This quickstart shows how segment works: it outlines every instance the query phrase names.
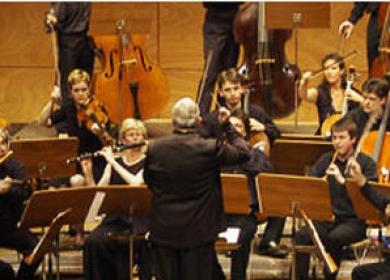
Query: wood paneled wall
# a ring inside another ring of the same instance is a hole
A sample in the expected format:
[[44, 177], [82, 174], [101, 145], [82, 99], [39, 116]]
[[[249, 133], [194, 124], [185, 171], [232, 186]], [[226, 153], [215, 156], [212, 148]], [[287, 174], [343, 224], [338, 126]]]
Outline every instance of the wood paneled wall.
[[[114, 34], [116, 19], [126, 18], [130, 32], [145, 32], [149, 34], [146, 43], [148, 57], [154, 62], [159, 63], [165, 73], [169, 83], [170, 95], [166, 108], [162, 111], [161, 118], [170, 117], [170, 109], [173, 103], [183, 96], [195, 96], [203, 65], [202, 45], [203, 43], [202, 34], [204, 10], [200, 3], [93, 3], [93, 7], [91, 23], [91, 34]], [[52, 59], [50, 36], [44, 32], [43, 23], [44, 14], [48, 7], [49, 3], [0, 3], [0, 110], [10, 122], [30, 122], [39, 112], [48, 99], [53, 80]], [[352, 5], [351, 3], [331, 3], [331, 29], [301, 29], [298, 33], [298, 63], [301, 70], [314, 69], [320, 67], [320, 60], [325, 54], [335, 51], [339, 40], [337, 33], [338, 24], [348, 15]], [[356, 49], [360, 52], [360, 56], [351, 61], [362, 74], [361, 81], [366, 78], [367, 69], [366, 65], [365, 32], [367, 16], [357, 26], [351, 39], [345, 43], [344, 53]], [[314, 105], [302, 103], [299, 109], [299, 122], [316, 122], [317, 117]], [[292, 39], [285, 47], [290, 60], [294, 60], [294, 43]], [[281, 121], [291, 122], [295, 117], [291, 116]], [[319, 81], [313, 81], [314, 85]]]

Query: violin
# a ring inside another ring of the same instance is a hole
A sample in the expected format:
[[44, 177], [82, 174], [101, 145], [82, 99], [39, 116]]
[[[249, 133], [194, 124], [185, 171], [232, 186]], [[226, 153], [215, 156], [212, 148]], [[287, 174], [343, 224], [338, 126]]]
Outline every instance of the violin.
[[77, 119], [79, 124], [82, 124], [88, 129], [98, 136], [101, 141], [103, 145], [112, 145], [116, 140], [110, 135], [108, 131], [111, 127], [110, 120], [108, 113], [104, 106], [104, 104], [95, 98], [90, 98], [88, 102], [84, 104], [79, 105], [77, 112]]

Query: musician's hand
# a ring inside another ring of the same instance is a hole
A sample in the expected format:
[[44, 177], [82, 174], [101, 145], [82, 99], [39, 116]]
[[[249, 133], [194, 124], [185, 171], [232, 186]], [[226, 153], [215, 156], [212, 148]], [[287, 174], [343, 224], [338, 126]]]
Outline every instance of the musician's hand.
[[386, 217], [390, 218], [390, 203], [388, 204], [387, 205], [385, 209], [385, 213]]
[[351, 22], [347, 20], [343, 22], [339, 25], [339, 34], [344, 36], [347, 40], [349, 38], [354, 28], [354, 24]]
[[326, 171], [326, 175], [330, 176], [334, 176], [337, 182], [341, 184], [345, 184], [345, 179], [341, 173], [337, 165], [333, 163], [331, 163]]
[[104, 157], [108, 163], [111, 163], [115, 161], [115, 159], [114, 155], [112, 151], [112, 148], [110, 146], [106, 146], [108, 147], [104, 147], [101, 151], [97, 152]]
[[91, 127], [92, 134], [93, 132], [95, 135], [99, 135], [101, 133], [101, 129], [99, 125], [96, 123], [94, 123]]
[[265, 131], [265, 125], [257, 120], [253, 118], [251, 118], [249, 119], [250, 123], [250, 127], [251, 131], [261, 132]]
[[311, 71], [307, 71], [302, 74], [301, 83], [305, 83], [312, 77], [312, 73]]
[[8, 193], [11, 188], [12, 184], [12, 180], [11, 178], [7, 176], [7, 177], [3, 178], [5, 179], [0, 180], [0, 194], [4, 194]]
[[352, 89], [345, 91], [345, 96], [347, 99], [358, 103], [362, 103], [364, 101], [364, 97], [354, 90]]
[[351, 179], [355, 180], [358, 183], [359, 187], [363, 187], [366, 183], [367, 179], [366, 178], [362, 173], [360, 164], [357, 162], [355, 158], [351, 157], [348, 161], [347, 165], [346, 169], [347, 168], [351, 177]]
[[228, 122], [230, 115], [231, 114], [229, 110], [225, 107], [220, 107], [219, 110], [218, 118], [218, 122], [221, 124], [223, 124], [227, 122]]
[[93, 164], [91, 158], [87, 158], [80, 161], [80, 165], [83, 173], [86, 177], [91, 176], [92, 176], [93, 172]]
[[49, 12], [48, 14], [47, 12], [46, 19], [46, 24], [49, 26], [53, 27], [57, 24], [58, 20], [55, 14]]
[[52, 100], [56, 101], [61, 99], [61, 91], [59, 86], [55, 85], [53, 88], [52, 92], [51, 92], [50, 96]]

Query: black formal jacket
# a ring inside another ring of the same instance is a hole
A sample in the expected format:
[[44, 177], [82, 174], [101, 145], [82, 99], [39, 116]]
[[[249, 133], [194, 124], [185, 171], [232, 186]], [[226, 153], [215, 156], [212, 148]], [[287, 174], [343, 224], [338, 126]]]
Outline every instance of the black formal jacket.
[[149, 145], [145, 162], [144, 179], [153, 194], [150, 228], [151, 240], [158, 245], [173, 248], [187, 248], [214, 242], [220, 228], [220, 221], [223, 211], [220, 182], [220, 165], [239, 164], [249, 159], [249, 145], [238, 134], [228, 122], [225, 129], [230, 144], [221, 144], [217, 139], [204, 139], [196, 132], [176, 132], [172, 135], [158, 139]]

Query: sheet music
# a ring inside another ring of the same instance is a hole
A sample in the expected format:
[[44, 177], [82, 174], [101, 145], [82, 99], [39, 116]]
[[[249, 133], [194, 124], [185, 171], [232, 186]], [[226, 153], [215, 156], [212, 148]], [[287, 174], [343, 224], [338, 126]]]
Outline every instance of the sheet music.
[[103, 203], [106, 194], [105, 192], [97, 191], [91, 204], [87, 215], [85, 221], [86, 222], [93, 222], [97, 216], [98, 213]]
[[219, 233], [218, 237], [225, 238], [227, 241], [227, 243], [237, 243], [238, 241], [238, 239], [241, 229], [237, 227], [228, 227], [226, 231]]

